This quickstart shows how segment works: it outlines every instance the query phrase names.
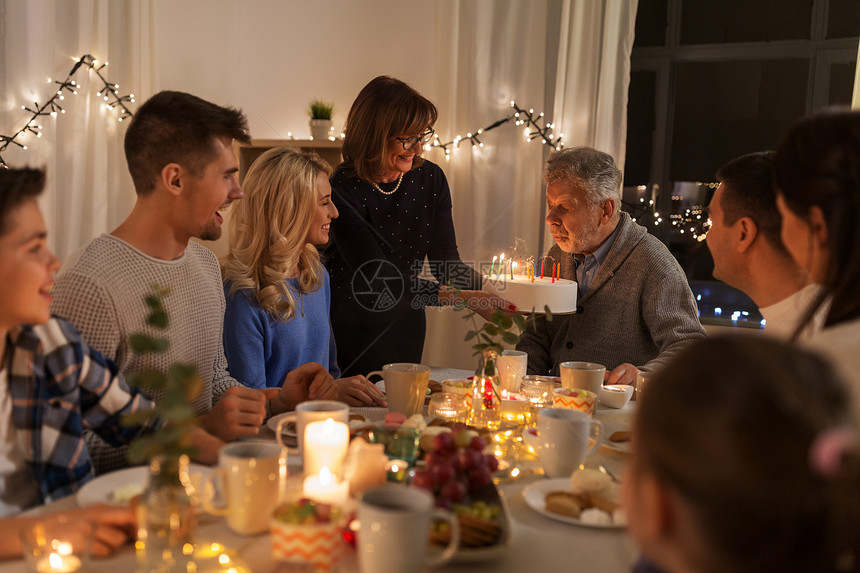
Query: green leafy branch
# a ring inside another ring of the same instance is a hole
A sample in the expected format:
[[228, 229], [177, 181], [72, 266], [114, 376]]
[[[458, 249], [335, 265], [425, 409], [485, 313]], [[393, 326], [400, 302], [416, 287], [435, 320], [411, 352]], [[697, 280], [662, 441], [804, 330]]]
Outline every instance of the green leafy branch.
[[476, 318], [477, 314], [474, 310], [468, 309], [462, 300], [458, 299], [453, 305], [456, 310], [468, 310], [462, 320], [472, 320], [473, 329], [466, 333], [464, 341], [476, 340], [472, 347], [473, 355], [480, 356], [485, 349], [493, 349], [500, 354], [505, 350], [503, 344], [513, 345], [517, 344], [522, 333], [541, 316], [545, 317], [548, 322], [552, 322], [552, 313], [547, 305], [543, 314], [531, 313], [527, 317], [520, 314], [508, 315], [504, 310], [497, 310], [493, 312], [483, 325], [479, 326]]
[[[156, 455], [175, 457], [185, 454], [193, 457], [197, 450], [190, 445], [190, 438], [194, 425], [194, 414], [190, 403], [202, 392], [202, 380], [198, 375], [196, 365], [185, 363], [174, 363], [164, 371], [154, 368], [146, 368], [128, 374], [127, 380], [129, 384], [149, 390], [161, 391], [162, 396], [151, 410], [136, 412], [125, 416], [122, 423], [127, 426], [141, 425], [154, 417], [160, 417], [165, 423], [163, 427], [137, 439], [129, 447], [129, 459], [135, 463], [145, 462]], [[162, 300], [170, 294], [170, 289], [152, 283], [152, 292], [144, 297], [145, 302], [150, 311], [145, 322], [158, 331], [165, 331], [170, 323]], [[169, 340], [165, 337], [138, 332], [130, 335], [128, 341], [130, 349], [137, 354], [162, 354], [170, 348]]]

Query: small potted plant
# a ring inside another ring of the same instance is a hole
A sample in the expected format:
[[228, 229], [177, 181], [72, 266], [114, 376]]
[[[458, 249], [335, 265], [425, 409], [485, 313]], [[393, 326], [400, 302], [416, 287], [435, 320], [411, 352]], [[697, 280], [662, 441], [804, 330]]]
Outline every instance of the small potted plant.
[[310, 103], [308, 110], [310, 121], [311, 138], [317, 140], [324, 140], [328, 138], [330, 133], [333, 128], [332, 116], [334, 104], [316, 99]]

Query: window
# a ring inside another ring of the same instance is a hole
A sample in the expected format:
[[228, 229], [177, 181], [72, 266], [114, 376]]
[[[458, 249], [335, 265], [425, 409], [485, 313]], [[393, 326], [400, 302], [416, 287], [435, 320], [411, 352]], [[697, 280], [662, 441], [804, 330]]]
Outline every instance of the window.
[[712, 263], [705, 244], [697, 239], [706, 214], [702, 210], [714, 192], [715, 170], [730, 159], [746, 153], [774, 148], [795, 119], [828, 105], [851, 103], [860, 31], [860, 11], [855, 0], [666, 0], [639, 0], [629, 96], [624, 200], [626, 209], [670, 247], [691, 279], [711, 280]]

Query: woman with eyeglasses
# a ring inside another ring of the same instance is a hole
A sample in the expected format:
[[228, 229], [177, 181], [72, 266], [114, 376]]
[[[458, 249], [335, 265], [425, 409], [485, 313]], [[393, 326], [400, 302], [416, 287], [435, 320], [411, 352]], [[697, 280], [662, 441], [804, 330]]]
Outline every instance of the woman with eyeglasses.
[[[332, 280], [331, 320], [343, 375], [365, 374], [391, 362], [421, 362], [426, 324], [424, 306], [453, 303], [454, 293], [439, 284], [461, 289], [458, 297], [485, 316], [506, 302], [480, 291], [480, 275], [460, 260], [451, 213], [452, 205], [447, 179], [440, 168], [420, 156], [433, 137], [437, 111], [436, 106], [404, 82], [384, 75], [371, 80], [360, 92], [349, 111], [342, 151], [344, 160], [330, 179], [333, 201], [341, 215], [331, 223], [333, 243], [327, 252], [327, 266]], [[436, 282], [419, 278], [426, 258]]]

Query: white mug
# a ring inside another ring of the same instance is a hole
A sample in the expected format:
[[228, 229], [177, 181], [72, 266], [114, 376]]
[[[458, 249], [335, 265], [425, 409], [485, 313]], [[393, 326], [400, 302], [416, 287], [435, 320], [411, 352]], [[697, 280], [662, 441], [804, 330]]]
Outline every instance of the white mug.
[[527, 373], [527, 353], [522, 351], [512, 350], [504, 350], [497, 360], [498, 368], [500, 376], [500, 387], [505, 391], [519, 393], [522, 379]]
[[[359, 501], [358, 516], [360, 527], [357, 537], [357, 548], [359, 564], [361, 573], [419, 573], [426, 567], [438, 567], [451, 560], [459, 547], [460, 533], [458, 520], [450, 513], [440, 509], [434, 509], [433, 496], [421, 489], [390, 484], [366, 490]], [[452, 534], [450, 543], [440, 555], [431, 558], [426, 552], [431, 518], [442, 519], [450, 524]]]
[[268, 531], [273, 508], [283, 500], [287, 478], [287, 463], [286, 452], [275, 443], [267, 442], [244, 441], [224, 445], [219, 454], [219, 467], [209, 473], [204, 484], [204, 491], [214, 491], [209, 484], [220, 476], [222, 486], [218, 489], [225, 503], [223, 507], [213, 505], [211, 496], [203, 496], [203, 505], [206, 511], [215, 515], [226, 515], [228, 525], [234, 532], [244, 535], [253, 535]]
[[562, 387], [569, 388], [584, 389], [592, 392], [599, 396], [604, 380], [606, 368], [600, 364], [588, 362], [569, 361], [560, 363], [560, 375], [562, 383]]
[[[330, 418], [338, 422], [349, 423], [349, 406], [343, 402], [331, 400], [310, 400], [298, 404], [295, 409], [296, 415], [295, 419], [297, 440], [297, 447], [299, 452], [303, 452], [304, 430], [308, 422]], [[276, 437], [281, 447], [286, 448], [282, 435], [283, 426], [291, 421], [291, 417], [285, 417], [277, 424]]]
[[381, 371], [373, 371], [365, 377], [369, 379], [373, 376], [380, 376], [384, 379], [386, 396], [388, 403], [389, 412], [400, 412], [409, 417], [422, 412], [429, 380], [430, 368], [424, 365], [409, 363], [394, 363], [385, 365]]
[[[554, 408], [543, 408], [538, 413], [538, 441], [539, 445], [538, 456], [546, 476], [552, 478], [569, 477], [580, 465], [587, 456], [599, 448], [601, 441], [601, 422], [592, 419], [585, 413], [577, 410]], [[587, 442], [593, 435], [594, 443], [590, 449]]]

